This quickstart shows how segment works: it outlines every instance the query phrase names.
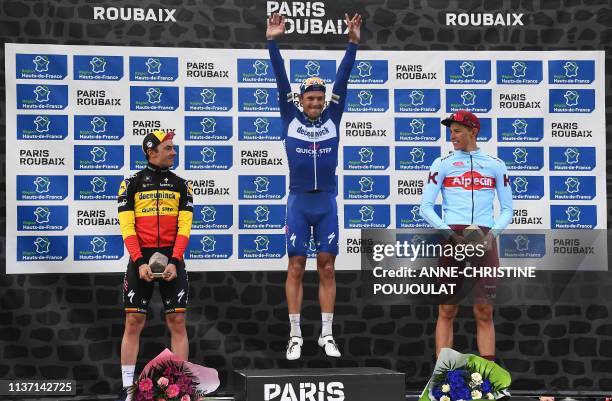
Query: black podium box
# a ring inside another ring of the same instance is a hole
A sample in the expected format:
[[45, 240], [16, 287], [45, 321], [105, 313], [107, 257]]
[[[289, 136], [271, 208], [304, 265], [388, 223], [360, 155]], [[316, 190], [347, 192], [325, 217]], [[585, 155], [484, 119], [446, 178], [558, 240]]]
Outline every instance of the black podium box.
[[292, 369], [251, 369], [235, 371], [236, 393], [235, 397], [236, 401], [392, 401], [405, 401], [405, 374], [381, 368], [359, 367], [357, 368]]

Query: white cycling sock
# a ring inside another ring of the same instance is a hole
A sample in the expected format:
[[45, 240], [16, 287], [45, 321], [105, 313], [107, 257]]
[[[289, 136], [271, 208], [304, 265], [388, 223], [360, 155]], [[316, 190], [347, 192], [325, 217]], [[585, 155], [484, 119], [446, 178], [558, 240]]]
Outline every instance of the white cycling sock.
[[333, 313], [321, 313], [322, 318], [322, 322], [321, 337], [324, 337], [328, 335], [332, 335], [333, 315]]
[[134, 375], [135, 369], [135, 365], [121, 365], [123, 387], [127, 387], [132, 386], [133, 382]]
[[302, 336], [301, 332], [300, 323], [300, 314], [289, 314], [290, 328], [291, 326], [290, 336], [295, 336], [300, 337]]

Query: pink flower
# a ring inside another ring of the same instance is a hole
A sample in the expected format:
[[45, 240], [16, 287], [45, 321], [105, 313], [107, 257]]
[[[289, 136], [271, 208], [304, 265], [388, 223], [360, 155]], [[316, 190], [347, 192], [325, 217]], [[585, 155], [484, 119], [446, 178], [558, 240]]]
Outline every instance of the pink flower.
[[168, 386], [168, 387], [166, 390], [166, 394], [171, 398], [176, 397], [179, 393], [179, 388], [178, 386], [173, 384], [173, 385]]
[[157, 384], [161, 387], [167, 387], [169, 383], [169, 382], [168, 378], [164, 377], [160, 377], [157, 382]]
[[191, 401], [191, 399], [189, 395], [187, 394], [183, 395], [183, 396], [180, 401]]
[[151, 379], [150, 378], [146, 378], [142, 380], [139, 383], [138, 387], [140, 391], [145, 392], [146, 392], [152, 389], [153, 387], [153, 383]]

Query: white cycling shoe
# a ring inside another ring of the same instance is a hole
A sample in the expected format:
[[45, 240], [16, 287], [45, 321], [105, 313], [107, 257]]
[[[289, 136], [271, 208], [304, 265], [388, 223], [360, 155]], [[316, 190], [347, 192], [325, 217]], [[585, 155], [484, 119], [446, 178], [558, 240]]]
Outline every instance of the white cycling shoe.
[[328, 335], [323, 337], [320, 336], [318, 339], [318, 345], [323, 348], [327, 356], [333, 357], [337, 358], [341, 356], [339, 349], [332, 335]]
[[288, 342], [286, 353], [286, 360], [298, 360], [301, 356], [301, 350], [303, 343], [302, 337], [296, 336], [291, 336]]

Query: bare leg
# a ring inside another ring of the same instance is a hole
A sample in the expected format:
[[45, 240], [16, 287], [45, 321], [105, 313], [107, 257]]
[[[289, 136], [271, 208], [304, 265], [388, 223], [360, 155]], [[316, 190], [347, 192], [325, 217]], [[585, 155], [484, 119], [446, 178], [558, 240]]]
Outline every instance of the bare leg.
[[146, 315], [139, 313], [126, 313], [125, 327], [121, 345], [121, 365], [136, 365], [137, 357], [139, 350], [139, 338], [146, 321]]
[[319, 275], [319, 301], [322, 313], [333, 313], [335, 304], [336, 292], [335, 270], [334, 265], [336, 255], [326, 252], [322, 252], [317, 255], [317, 267]]
[[458, 305], [439, 305], [438, 319], [436, 323], [435, 343], [436, 345], [436, 355], [439, 355], [441, 348], [452, 348], [453, 344], [453, 325], [454, 319], [458, 311]]
[[477, 333], [477, 343], [479, 352], [481, 356], [495, 356], [495, 332], [493, 318], [493, 305], [489, 304], [474, 304], [473, 307], [474, 316], [476, 321]]
[[289, 257], [288, 272], [285, 285], [285, 289], [288, 307], [288, 314], [300, 314], [303, 296], [303, 278], [306, 262], [306, 256], [294, 256]]
[[189, 354], [189, 346], [186, 329], [185, 320], [185, 313], [168, 313], [166, 316], [166, 321], [171, 337], [171, 349], [173, 353], [185, 360], [188, 360]]

